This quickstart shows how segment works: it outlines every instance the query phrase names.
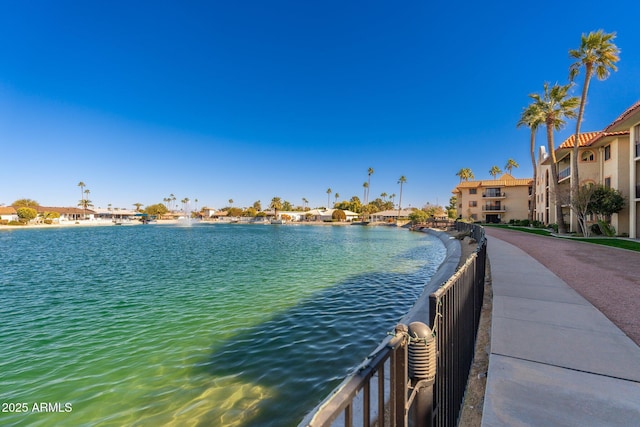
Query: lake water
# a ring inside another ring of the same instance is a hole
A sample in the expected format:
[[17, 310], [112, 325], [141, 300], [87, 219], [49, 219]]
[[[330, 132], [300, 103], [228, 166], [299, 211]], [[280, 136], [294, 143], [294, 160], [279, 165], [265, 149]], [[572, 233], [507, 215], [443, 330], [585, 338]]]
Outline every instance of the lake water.
[[374, 349], [410, 307], [444, 258], [444, 246], [436, 237], [389, 227], [325, 226], [195, 225], [191, 227], [149, 225], [130, 227], [80, 227], [0, 231], [0, 403], [0, 425], [137, 426], [294, 426]]

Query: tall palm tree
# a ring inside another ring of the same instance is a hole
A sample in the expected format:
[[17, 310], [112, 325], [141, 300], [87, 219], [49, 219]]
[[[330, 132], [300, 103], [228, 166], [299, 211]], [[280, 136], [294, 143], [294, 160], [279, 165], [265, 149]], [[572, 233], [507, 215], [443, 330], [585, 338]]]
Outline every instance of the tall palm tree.
[[366, 198], [367, 200], [367, 194], [369, 186], [368, 182], [364, 182], [363, 185], [364, 190], [363, 199], [364, 203], [362, 204], [365, 205], [367, 204]]
[[502, 171], [499, 167], [494, 165], [490, 170], [489, 172], [491, 176], [495, 179], [498, 174], [502, 173]]
[[233, 207], [234, 200], [233, 199], [229, 199], [228, 201], [231, 207]]
[[555, 205], [558, 228], [559, 233], [566, 234], [566, 226], [562, 212], [562, 199], [559, 191], [558, 174], [555, 152], [554, 137], [553, 132], [562, 129], [566, 123], [565, 119], [571, 119], [576, 117], [575, 109], [579, 106], [579, 98], [575, 97], [569, 97], [568, 92], [573, 84], [561, 85], [556, 83], [553, 87], [549, 87], [549, 83], [545, 82], [542, 96], [539, 94], [532, 94], [528, 95], [533, 99], [536, 106], [540, 111], [545, 123], [547, 136], [548, 150], [552, 159], [551, 169], [552, 175], [552, 186], [555, 197]]
[[308, 200], [304, 197], [302, 198], [303, 204], [303, 211], [306, 210], [306, 205], [308, 204]]
[[326, 192], [327, 193], [328, 201], [327, 205], [327, 209], [329, 209], [330, 205], [330, 194], [332, 193], [332, 189], [330, 188], [328, 188]]
[[407, 180], [405, 176], [403, 175], [399, 178], [398, 182], [400, 185], [400, 191], [398, 209], [398, 221], [400, 216], [402, 198], [402, 194], [403, 184], [406, 183]]
[[339, 196], [339, 193], [336, 192], [334, 195], [335, 200], [334, 207], [336, 203], [337, 204]]
[[510, 174], [512, 173], [513, 168], [518, 168], [519, 166], [519, 164], [513, 159], [511, 158], [510, 157], [504, 167], [506, 171]]
[[579, 137], [581, 124], [583, 117], [586, 100], [591, 78], [594, 74], [601, 81], [606, 79], [610, 75], [610, 70], [617, 71], [616, 63], [619, 59], [619, 48], [611, 41], [616, 37], [616, 33], [605, 33], [602, 29], [587, 35], [582, 34], [580, 48], [569, 51], [569, 56], [577, 60], [569, 67], [569, 79], [573, 82], [579, 73], [580, 69], [584, 66], [585, 70], [585, 79], [583, 84], [579, 110], [577, 118], [572, 159], [571, 160], [571, 194], [572, 200], [576, 198], [579, 187], [578, 160], [579, 152]]
[[385, 192], [382, 192], [380, 196], [384, 199], [382, 200], [386, 202], [386, 197], [389, 195]]
[[529, 127], [530, 131], [530, 154], [533, 171], [533, 180], [531, 200], [532, 200], [532, 205], [529, 211], [529, 220], [532, 221], [535, 219], [536, 195], [537, 173], [537, 168], [535, 154], [535, 142], [537, 130], [540, 125], [544, 123], [544, 119], [538, 107], [534, 102], [524, 109], [516, 126], [518, 127], [525, 126]]
[[395, 199], [396, 195], [397, 194], [393, 193], [389, 195], [389, 197], [391, 200], [394, 205], [395, 203]]
[[366, 196], [365, 204], [368, 204], [370, 191], [370, 178], [373, 173], [374, 173], [374, 169], [370, 167], [368, 169], [368, 182]]
[[469, 168], [462, 168], [455, 174], [460, 177], [460, 182], [465, 181], [469, 181], [469, 179], [474, 179], [475, 177], [471, 169]]

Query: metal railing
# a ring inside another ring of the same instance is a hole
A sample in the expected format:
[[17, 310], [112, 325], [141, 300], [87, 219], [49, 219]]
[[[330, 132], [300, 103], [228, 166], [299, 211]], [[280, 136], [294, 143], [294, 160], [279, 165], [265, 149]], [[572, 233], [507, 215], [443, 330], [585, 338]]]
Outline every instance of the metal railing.
[[483, 227], [473, 225], [472, 237], [478, 241], [478, 247], [461, 268], [441, 287], [429, 296], [429, 307], [430, 324], [436, 335], [438, 352], [436, 381], [434, 387], [434, 415], [433, 426], [456, 426], [462, 407], [468, 376], [474, 356], [476, 339], [484, 295], [486, 251], [486, 241]]
[[479, 225], [455, 222], [456, 231], [466, 232], [478, 242], [477, 249], [456, 272], [435, 292], [429, 296], [429, 320], [437, 351], [435, 383], [418, 391], [421, 382], [416, 383], [408, 374], [410, 338], [404, 325], [398, 325], [392, 337], [386, 338], [358, 369], [341, 383], [327, 398], [303, 419], [299, 426], [332, 426], [343, 425], [347, 427], [354, 425], [373, 426], [408, 426], [410, 417], [414, 426], [455, 426], [461, 410], [467, 380], [474, 354], [475, 342], [484, 293], [486, 242], [483, 228]]
[[558, 173], [558, 179], [559, 181], [566, 178], [570, 176], [571, 172], [571, 169], [572, 168], [568, 167], [563, 169]]
[[485, 205], [482, 207], [483, 211], [505, 211], [507, 210], [505, 206], [503, 205]]
[[483, 199], [484, 198], [504, 198], [506, 197], [506, 193], [505, 192], [495, 191], [488, 191], [482, 194]]

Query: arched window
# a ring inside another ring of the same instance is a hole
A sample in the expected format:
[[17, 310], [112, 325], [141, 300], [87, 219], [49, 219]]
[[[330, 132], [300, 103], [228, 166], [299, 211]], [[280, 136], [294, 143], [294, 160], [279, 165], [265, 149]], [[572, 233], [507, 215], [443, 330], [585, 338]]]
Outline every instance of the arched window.
[[595, 160], [595, 155], [593, 151], [589, 150], [582, 152], [581, 156], [580, 158], [582, 162], [594, 162]]

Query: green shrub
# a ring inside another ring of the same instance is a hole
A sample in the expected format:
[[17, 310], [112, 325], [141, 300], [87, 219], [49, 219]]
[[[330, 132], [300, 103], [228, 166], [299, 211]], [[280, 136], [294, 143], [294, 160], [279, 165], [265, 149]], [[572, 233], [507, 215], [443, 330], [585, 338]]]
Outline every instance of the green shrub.
[[521, 220], [520, 223], [521, 226], [524, 226], [528, 227], [530, 225], [530, 221], [527, 219], [523, 219], [525, 220]]

